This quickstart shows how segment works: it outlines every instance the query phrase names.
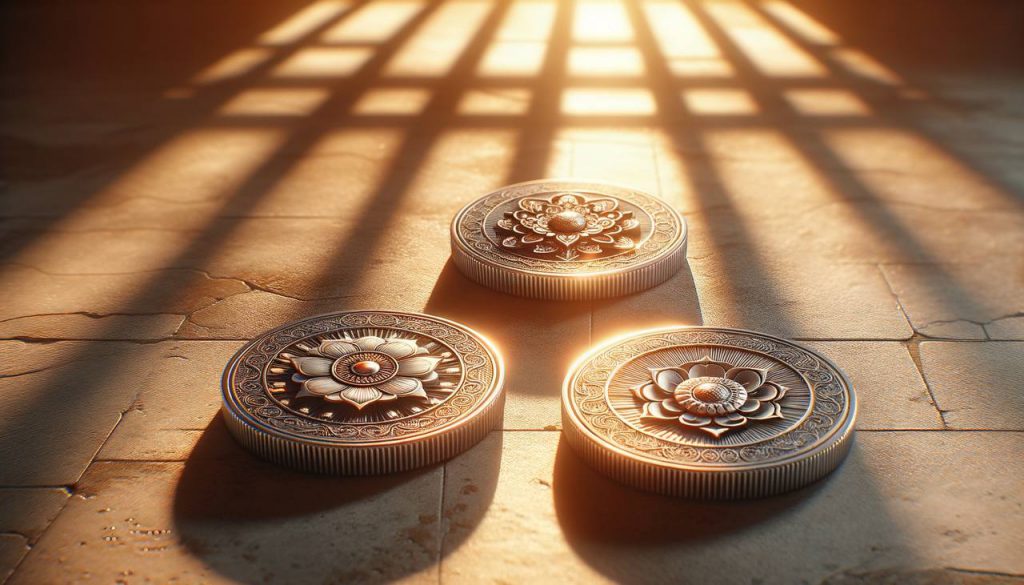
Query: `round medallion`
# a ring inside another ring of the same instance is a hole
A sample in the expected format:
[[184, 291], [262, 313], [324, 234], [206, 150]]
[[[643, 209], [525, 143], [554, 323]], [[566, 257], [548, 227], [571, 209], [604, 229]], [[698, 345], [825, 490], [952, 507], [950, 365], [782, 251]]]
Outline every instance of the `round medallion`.
[[676, 327], [635, 333], [595, 348], [578, 361], [564, 382], [562, 401], [563, 427], [567, 441], [589, 465], [617, 480], [639, 488], [684, 497], [724, 499], [760, 497], [795, 489], [825, 476], [837, 466], [849, 450], [856, 410], [853, 389], [838, 368], [819, 354], [786, 340], [748, 331], [708, 327]]
[[503, 366], [499, 354], [488, 341], [465, 326], [428, 315], [381, 311], [357, 311], [311, 317], [265, 333], [242, 348], [226, 367], [222, 382], [224, 417], [232, 434], [248, 449], [269, 460], [308, 471], [350, 475], [390, 473], [447, 460], [477, 442], [500, 423], [503, 400]]
[[470, 278], [486, 286], [508, 293], [537, 298], [560, 299], [588, 299], [624, 295], [652, 287], [666, 280], [685, 264], [686, 224], [679, 214], [656, 197], [631, 189], [612, 185], [558, 180], [541, 180], [504, 187], [469, 204], [456, 215], [452, 225], [452, 257], [459, 269]]

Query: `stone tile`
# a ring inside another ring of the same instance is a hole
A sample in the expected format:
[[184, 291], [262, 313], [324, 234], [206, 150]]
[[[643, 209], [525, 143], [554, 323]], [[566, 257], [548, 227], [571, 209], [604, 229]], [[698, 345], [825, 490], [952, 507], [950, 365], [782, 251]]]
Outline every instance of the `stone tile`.
[[0, 269], [0, 285], [9, 291], [0, 310], [0, 337], [20, 337], [50, 339], [149, 339], [170, 337], [179, 329], [188, 314], [223, 299], [252, 290], [244, 281], [228, 278], [218, 278], [197, 270], [176, 270], [103, 274], [70, 274], [48, 273], [30, 267], [9, 265]]
[[1024, 284], [1024, 259], [1009, 258], [991, 258], [983, 263], [961, 264], [895, 265], [881, 266], [916, 331], [929, 337], [963, 339], [994, 339], [1015, 340], [1024, 339], [1024, 301], [1019, 293]]
[[[46, 344], [4, 342], [4, 356], [28, 367], [0, 380], [0, 395], [4, 395], [6, 407], [0, 412], [0, 423], [5, 439], [0, 444], [0, 486], [52, 486], [71, 485], [77, 481], [121, 417], [132, 406], [141, 386], [151, 379], [163, 360], [175, 360], [166, 355], [168, 345], [107, 342], [61, 342]], [[6, 365], [5, 370], [17, 370], [18, 366]], [[32, 356], [37, 351], [43, 355]]]
[[6, 583], [7, 578], [11, 575], [19, 563], [29, 550], [27, 541], [23, 536], [16, 534], [4, 534], [0, 533], [0, 583]]
[[680, 271], [664, 283], [653, 288], [620, 298], [594, 300], [593, 305], [593, 343], [599, 345], [603, 340], [634, 331], [672, 325], [698, 325], [702, 323], [701, 310], [697, 293], [689, 267], [684, 265]]
[[219, 412], [221, 404], [219, 377], [231, 357], [243, 344], [239, 342], [183, 342], [160, 343], [161, 352], [155, 357], [155, 363], [147, 377], [136, 384], [137, 396], [97, 455], [98, 460], [185, 460], [193, 450], [202, 433]]
[[0, 533], [15, 533], [33, 542], [41, 535], [65, 505], [69, 494], [65, 489], [53, 488], [0, 488], [0, 497], [4, 504], [0, 509]]
[[901, 342], [844, 342], [800, 342], [830, 359], [844, 371], [850, 379], [858, 398], [857, 428], [863, 430], [909, 429], [943, 429], [941, 417], [907, 349]]
[[951, 428], [1024, 430], [1024, 395], [1019, 391], [1024, 385], [1024, 343], [1006, 342], [961, 343], [951, 342], [923, 342], [920, 347], [924, 375], [947, 425]]
[[[90, 578], [105, 582], [138, 579], [159, 582], [247, 583], [285, 581], [327, 583], [436, 583], [439, 534], [440, 468], [388, 477], [351, 479], [326, 478], [290, 472], [253, 459], [235, 447], [232, 457], [213, 460], [198, 457], [185, 463], [96, 462], [83, 478], [72, 501], [28, 556], [10, 583], [74, 582]], [[221, 425], [203, 437], [203, 442], [232, 441]]]
[[716, 583], [820, 583], [879, 570], [897, 574], [953, 569], [1018, 575], [1024, 567], [1015, 551], [1024, 546], [1024, 516], [1017, 503], [1015, 488], [1024, 478], [1024, 468], [1015, 454], [1024, 446], [1024, 438], [1015, 433], [859, 432], [851, 458], [829, 479], [794, 493], [767, 499], [728, 503], [693, 502], [638, 492], [608, 480], [587, 468], [554, 433], [505, 432], [501, 447], [502, 456], [493, 494], [487, 493], [494, 473], [485, 448], [458, 457], [448, 465], [444, 504], [446, 533], [442, 580], [449, 583], [557, 581], [567, 583], [623, 582], [642, 583], [676, 582], [694, 575], [715, 575]]
[[730, 246], [705, 256], [691, 257], [689, 261], [698, 293], [705, 324], [750, 329], [790, 338], [845, 339], [907, 339], [913, 334], [882, 275], [875, 266], [831, 263], [811, 258], [768, 256], [763, 251], [739, 246]]

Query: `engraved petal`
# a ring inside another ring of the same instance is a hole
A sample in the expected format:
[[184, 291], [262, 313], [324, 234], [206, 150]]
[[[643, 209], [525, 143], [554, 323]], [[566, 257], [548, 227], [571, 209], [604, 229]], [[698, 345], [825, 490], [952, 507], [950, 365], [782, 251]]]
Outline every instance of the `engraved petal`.
[[318, 348], [319, 353], [326, 356], [336, 358], [358, 351], [358, 348], [352, 343], [348, 341], [338, 340], [323, 340]]
[[589, 208], [596, 213], [601, 213], [614, 211], [618, 206], [618, 202], [610, 198], [605, 199], [592, 199], [587, 202]]
[[712, 419], [709, 417], [698, 415], [687, 412], [679, 416], [678, 420], [685, 425], [693, 427], [703, 427], [711, 423]]
[[299, 373], [308, 376], [330, 376], [332, 367], [333, 360], [327, 358], [317, 357], [294, 357], [289, 359], [292, 364]]
[[752, 398], [748, 398], [746, 402], [738, 408], [738, 411], [742, 413], [749, 413], [756, 412], [760, 407], [760, 401], [756, 399]]
[[398, 374], [406, 376], [424, 376], [432, 372], [441, 360], [442, 358], [421, 356], [406, 358], [399, 361]]
[[310, 394], [321, 395], [331, 394], [341, 392], [349, 387], [340, 383], [329, 377], [318, 377], [309, 379], [302, 383], [302, 388]]
[[360, 410], [366, 406], [382, 398], [384, 393], [374, 387], [350, 387], [340, 393], [340, 397], [343, 401], [353, 405]]
[[678, 385], [689, 377], [686, 372], [677, 368], [661, 368], [663, 369], [652, 370], [652, 376], [655, 383], [665, 392], [673, 392]]
[[409, 395], [422, 396], [426, 396], [424, 389], [420, 380], [415, 378], [398, 376], [386, 382], [380, 384], [376, 387], [384, 393], [400, 396]]
[[735, 367], [726, 372], [725, 377], [733, 380], [742, 385], [747, 391], [753, 391], [759, 387], [766, 381], [767, 370], [754, 368], [742, 367]]
[[540, 242], [545, 238], [541, 235], [537, 234], [527, 234], [521, 237], [521, 241], [525, 244], [530, 244]]
[[616, 239], [614, 247], [618, 249], [628, 250], [633, 249], [636, 245], [634, 240], [628, 237], [623, 236]]
[[667, 399], [660, 402], [663, 409], [674, 413], [678, 415], [682, 413], [683, 409], [672, 399]]
[[666, 399], [667, 393], [654, 384], [653, 383], [649, 383], [633, 388], [634, 395], [641, 399], [649, 401], [660, 401]]
[[580, 196], [570, 193], [563, 193], [553, 196], [551, 199], [551, 203], [562, 206], [573, 206], [581, 204], [583, 200]]
[[378, 347], [377, 350], [393, 357], [399, 359], [415, 354], [418, 346], [415, 341], [406, 339], [391, 339], [386, 343]]
[[663, 408], [661, 402], [648, 402], [643, 405], [643, 412], [642, 417], [649, 418], [654, 418], [662, 420], [671, 420], [676, 419], [679, 415]]
[[372, 351], [387, 342], [384, 339], [376, 336], [367, 336], [354, 340], [354, 344], [362, 351]]
[[749, 394], [749, 397], [762, 401], [779, 400], [784, 393], [784, 389], [773, 383], [767, 382], [757, 388]]
[[747, 418], [755, 420], [763, 420], [775, 418], [783, 418], [780, 404], [773, 402], [762, 402], [760, 408], [754, 413], [747, 415]]
[[604, 244], [613, 244], [615, 241], [613, 237], [609, 235], [605, 234], [599, 234], [591, 236], [591, 241]]
[[576, 242], [581, 236], [577, 233], [571, 234], [556, 234], [554, 238], [565, 246], [569, 246]]
[[731, 414], [716, 417], [714, 420], [715, 424], [725, 427], [741, 427], [747, 423], [747, 417], [737, 413], [729, 413]]
[[706, 358], [703, 361], [692, 363], [688, 372], [690, 378], [703, 377], [724, 377], [727, 369], [720, 363], [712, 361]]
[[701, 431], [702, 430], [710, 434], [716, 438], [719, 438], [721, 435], [729, 430], [729, 428], [715, 425], [708, 425], [710, 426], [701, 427]]

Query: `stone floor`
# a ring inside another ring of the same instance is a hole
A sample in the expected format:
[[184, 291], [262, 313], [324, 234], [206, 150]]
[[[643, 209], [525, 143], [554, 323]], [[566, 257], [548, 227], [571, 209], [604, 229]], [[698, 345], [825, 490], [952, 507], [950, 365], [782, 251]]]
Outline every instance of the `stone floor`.
[[[400, 0], [5, 2], [0, 27], [0, 165], [0, 583], [506, 583], [967, 584], [1024, 582], [1024, 72], [1023, 7], [1014, 2], [734, 0]], [[558, 386], [570, 361], [589, 346], [618, 332], [669, 323], [744, 327], [805, 341], [849, 372], [862, 403], [854, 453], [830, 479], [787, 496], [730, 504], [690, 502], [635, 492], [592, 473], [567, 448], [559, 433]], [[327, 311], [369, 307], [430, 312], [468, 323], [498, 342], [509, 365], [505, 427], [446, 465], [374, 480], [309, 477], [262, 463], [236, 447], [218, 416], [218, 377], [229, 356], [249, 337], [291, 319]], [[466, 281], [449, 262], [447, 222], [464, 203], [502, 184], [547, 176], [609, 180], [654, 192], [686, 214], [690, 227], [689, 266], [665, 285], [632, 297], [588, 303], [537, 302], [496, 294]]]

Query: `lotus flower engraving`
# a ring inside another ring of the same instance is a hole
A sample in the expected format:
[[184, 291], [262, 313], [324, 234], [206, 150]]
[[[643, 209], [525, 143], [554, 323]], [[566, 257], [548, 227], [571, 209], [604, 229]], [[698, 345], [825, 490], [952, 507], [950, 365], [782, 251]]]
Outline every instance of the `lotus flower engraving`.
[[316, 348], [309, 348], [307, 356], [286, 356], [297, 372], [291, 378], [302, 386], [295, 398], [318, 396], [329, 402], [347, 403], [360, 410], [374, 403], [414, 398], [430, 401], [422, 384], [438, 379], [435, 369], [443, 358], [429, 355], [429, 351], [410, 339], [393, 338], [387, 339], [375, 336], [366, 336], [355, 339], [324, 339]]
[[728, 363], [715, 361], [706, 356], [698, 361], [685, 363], [677, 367], [651, 369], [651, 381], [631, 388], [634, 395], [642, 402], [643, 418], [678, 421], [683, 426], [701, 430], [717, 438], [732, 430], [745, 427], [753, 421], [783, 418], [780, 402], [788, 389], [767, 380], [767, 370], [747, 367], [738, 367]]
[[507, 212], [497, 223], [499, 233], [503, 235], [501, 245], [505, 248], [543, 257], [551, 256], [564, 261], [575, 260], [581, 256], [598, 257], [635, 249], [640, 224], [631, 211], [620, 211], [618, 200], [606, 197], [590, 198], [578, 193], [560, 193], [547, 198], [525, 197], [518, 200], [516, 211]]

